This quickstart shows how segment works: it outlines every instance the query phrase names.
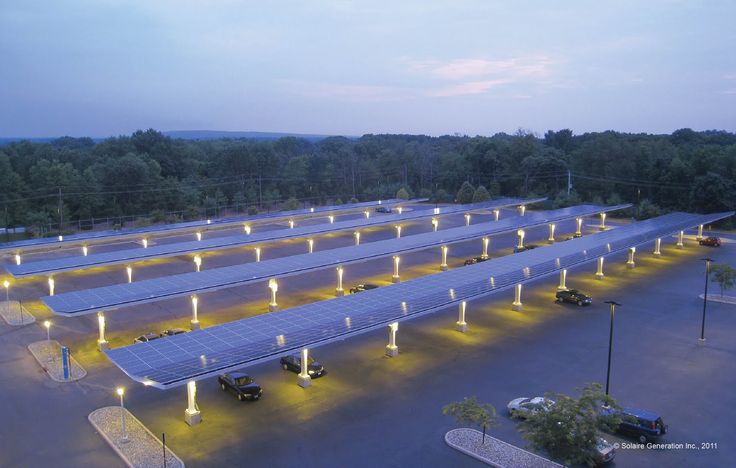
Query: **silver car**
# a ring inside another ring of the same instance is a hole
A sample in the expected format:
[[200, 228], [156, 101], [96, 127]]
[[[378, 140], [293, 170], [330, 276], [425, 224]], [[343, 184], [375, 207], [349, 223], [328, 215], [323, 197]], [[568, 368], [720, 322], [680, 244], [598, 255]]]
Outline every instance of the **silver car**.
[[526, 418], [530, 414], [534, 414], [540, 409], [547, 411], [555, 402], [549, 398], [541, 397], [536, 397], [532, 398], [526, 397], [521, 397], [510, 401], [507, 407], [509, 413], [511, 417]]

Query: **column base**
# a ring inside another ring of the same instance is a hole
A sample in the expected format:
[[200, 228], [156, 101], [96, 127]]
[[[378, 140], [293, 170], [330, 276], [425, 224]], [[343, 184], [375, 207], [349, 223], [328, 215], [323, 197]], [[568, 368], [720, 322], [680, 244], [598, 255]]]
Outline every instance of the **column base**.
[[200, 411], [196, 410], [194, 412], [190, 412], [187, 408], [185, 411], [185, 418], [184, 416], [185, 421], [188, 425], [193, 426], [199, 424], [201, 421], [201, 416]]
[[487, 255], [481, 255], [481, 259], [486, 260], [490, 257]]
[[270, 311], [268, 312], [274, 312], [278, 311], [278, 305], [276, 304], [269, 304], [268, 310]]
[[456, 322], [456, 326], [455, 327], [456, 331], [463, 333], [467, 332], [467, 329], [468, 327], [466, 322], [460, 323], [461, 322]]
[[658, 252], [656, 251], [651, 254], [655, 256], [660, 256], [662, 255], [661, 252]]
[[681, 249], [685, 248], [684, 247], [684, 245], [682, 244], [678, 244], [677, 243], [676, 248]]
[[556, 241], [553, 239], [547, 239], [547, 243], [550, 244], [552, 244]]
[[523, 304], [520, 302], [515, 302], [513, 303], [512, 304], [512, 311], [522, 311], [523, 309]]
[[105, 341], [101, 341], [99, 340], [97, 341], [98, 345], [98, 350], [100, 351], [104, 351], [109, 350], [109, 342]]
[[441, 271], [446, 271], [448, 270], [448, 266], [446, 265], [441, 265], [440, 268]]
[[635, 263], [633, 262], [627, 262], [626, 264], [627, 268], [631, 269], [635, 268]]
[[398, 346], [394, 346], [388, 345], [387, 344], [385, 352], [386, 356], [390, 357], [394, 357], [398, 356], [399, 352], [398, 350]]
[[392, 276], [392, 283], [400, 283], [401, 279], [400, 281], [400, 276]]
[[336, 289], [335, 292], [335, 296], [338, 297], [342, 297], [346, 294], [345, 293], [344, 289]]
[[595, 276], [596, 279], [599, 280], [603, 280], [604, 278], [604, 274], [602, 273], [596, 273]]
[[298, 380], [297, 382], [299, 386], [303, 388], [307, 388], [311, 386], [312, 384], [312, 380], [310, 376], [309, 375], [305, 375], [299, 374], [298, 376]]
[[701, 345], [705, 344], [706, 339], [704, 338], [698, 338], [698, 344]]
[[201, 327], [200, 323], [197, 319], [197, 321], [191, 320], [190, 323], [190, 328], [192, 331], [197, 330], [199, 330]]
[[557, 291], [567, 291], [568, 289], [567, 287], [563, 286], [558, 286], [557, 289]]

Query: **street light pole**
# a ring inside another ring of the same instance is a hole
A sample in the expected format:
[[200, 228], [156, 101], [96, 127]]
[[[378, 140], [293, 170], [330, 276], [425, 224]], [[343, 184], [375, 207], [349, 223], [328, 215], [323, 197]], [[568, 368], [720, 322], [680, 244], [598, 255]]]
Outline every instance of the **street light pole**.
[[705, 341], [704, 333], [706, 313], [707, 299], [709, 278], [710, 274], [710, 266], [713, 259], [707, 257], [700, 260], [706, 261], [705, 276], [705, 282], [703, 302], [703, 308], [701, 326], [701, 334], [699, 340], [701, 343]]
[[611, 365], [612, 353], [612, 343], [614, 326], [615, 306], [621, 306], [621, 304], [614, 301], [605, 301], [605, 303], [610, 304], [610, 322], [609, 343], [608, 354], [607, 375], [606, 380], [605, 395], [609, 396], [610, 378]]
[[120, 442], [124, 443], [128, 442], [128, 435], [127, 431], [124, 404], [124, 388], [120, 387], [115, 390], [120, 397], [120, 408], [122, 431], [122, 436]]

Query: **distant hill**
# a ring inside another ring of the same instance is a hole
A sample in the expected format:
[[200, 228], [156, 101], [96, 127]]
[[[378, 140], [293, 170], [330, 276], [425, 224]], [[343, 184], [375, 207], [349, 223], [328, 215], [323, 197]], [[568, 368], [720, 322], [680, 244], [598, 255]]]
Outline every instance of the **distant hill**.
[[311, 141], [318, 141], [329, 137], [332, 135], [319, 135], [291, 133], [261, 132], [233, 131], [188, 130], [190, 131], [165, 131], [163, 134], [172, 138], [192, 140], [213, 140], [226, 138], [235, 139], [241, 139], [274, 140], [286, 137], [293, 137], [302, 138]]

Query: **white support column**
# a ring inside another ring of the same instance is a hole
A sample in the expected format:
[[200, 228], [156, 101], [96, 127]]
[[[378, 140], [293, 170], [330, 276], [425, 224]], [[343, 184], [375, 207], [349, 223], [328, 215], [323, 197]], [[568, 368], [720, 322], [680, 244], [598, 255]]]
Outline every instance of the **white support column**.
[[561, 269], [560, 271], [559, 280], [559, 284], [557, 288], [558, 291], [565, 291], [569, 288], [566, 287], [566, 280], [567, 270], [565, 269]]
[[330, 225], [331, 224], [335, 223], [334, 222], [334, 215], [329, 215], [328, 217]]
[[576, 220], [576, 230], [575, 235], [580, 236], [582, 235], [582, 231], [581, 233], [582, 228], [582, 224], [583, 220], [581, 217], [577, 217]]
[[553, 243], [555, 242], [555, 238], [554, 237], [556, 225], [554, 223], [550, 223], [549, 226], [549, 231], [548, 240], [547, 238], [548, 243]]
[[518, 282], [515, 286], [515, 296], [514, 301], [512, 304], [512, 310], [515, 311], [520, 311], [523, 309], [523, 305], [521, 301], [521, 294], [522, 284]]
[[298, 376], [298, 385], [303, 388], [307, 388], [311, 386], [312, 382], [311, 377], [308, 372], [308, 349], [304, 347], [301, 351], [301, 370]]
[[344, 271], [341, 265], [336, 268], [337, 278], [336, 297], [339, 297], [344, 296], [343, 279], [343, 275]]
[[105, 329], [106, 323], [104, 313], [101, 311], [97, 313], [99, 329], [98, 349], [100, 351], [104, 351], [109, 349], [109, 344], [105, 338]]
[[605, 230], [605, 224], [606, 214], [607, 213], [604, 212], [600, 213], [600, 229], [601, 231]]
[[17, 266], [21, 265], [21, 255], [18, 253], [15, 254], [15, 260]]
[[246, 235], [250, 235], [251, 233], [251, 226], [246, 224], [244, 226], [244, 231]]
[[291, 218], [288, 222], [290, 229], [293, 229], [295, 227], [295, 223], [293, 219], [292, 221]]
[[313, 253], [314, 249], [314, 240], [310, 238], [309, 240], [308, 238], [308, 253]]
[[202, 239], [202, 233], [199, 231], [196, 232], [196, 237], [197, 241], [201, 241]]
[[597, 269], [595, 275], [596, 279], [602, 280], [604, 277], [603, 269], [604, 257], [599, 257], [597, 260]]
[[355, 241], [355, 245], [357, 246], [360, 245], [360, 240], [361, 234], [359, 231], [355, 231], [357, 232], [354, 232]]
[[147, 248], [148, 246], [148, 240], [147, 238], [143, 238], [142, 240], [142, 244], [144, 248]]
[[524, 241], [525, 233], [523, 229], [518, 229], [517, 232], [518, 241], [517, 245], [517, 249], [519, 249], [520, 250], [524, 248], [523, 241]]
[[466, 308], [466, 301], [462, 301], [459, 305], [458, 310], [458, 320], [456, 323], [456, 330], [463, 333], [467, 332], [467, 324], [465, 320]]
[[401, 231], [402, 229], [401, 225], [397, 225], [396, 227], [395, 225], [397, 235], [396, 239], [400, 239], [401, 235]]
[[196, 294], [191, 296], [192, 312], [192, 318], [190, 322], [190, 330], [197, 330], [201, 328], [200, 323], [198, 319], [198, 297]]
[[126, 270], [128, 281], [128, 283], [132, 283], [133, 277], [133, 271], [132, 266], [128, 265], [126, 266]]
[[276, 299], [276, 294], [278, 290], [278, 284], [276, 278], [271, 278], [269, 281], [268, 286], [270, 290], [271, 296], [269, 307], [269, 312], [274, 312], [278, 310], [278, 305]]
[[256, 258], [256, 262], [260, 262], [261, 260], [261, 249], [260, 247], [256, 247], [255, 250]]
[[636, 251], [635, 247], [630, 247], [628, 253], [628, 259], [626, 263], [628, 269], [629, 268], [634, 268], [635, 266], [634, 256]]
[[519, 205], [518, 208], [519, 214], [520, 216], [524, 216], [525, 215], [526, 207], [525, 205]]
[[703, 226], [702, 224], [698, 226], [697, 236], [696, 239], [699, 240], [703, 239]]
[[195, 265], [196, 271], [197, 272], [201, 272], [202, 258], [200, 255], [195, 255], [193, 261]]
[[88, 256], [89, 250], [88, 246], [84, 244], [82, 248], [83, 256]]
[[49, 296], [54, 296], [55, 290], [55, 281], [53, 277], [51, 275], [48, 279], [49, 292]]
[[367, 211], [364, 211], [365, 218], [368, 219], [370, 218], [370, 211], [366, 210]]
[[676, 245], [678, 249], [680, 249], [684, 248], [684, 231], [679, 231], [678, 236], [677, 244]]
[[396, 357], [398, 354], [398, 347], [396, 344], [396, 334], [398, 330], [398, 322], [394, 322], [388, 325], [389, 340], [385, 352], [388, 357]]
[[431, 222], [433, 229], [433, 230], [435, 233], [438, 229], [439, 220], [436, 218], [432, 218]]
[[482, 251], [481, 258], [483, 259], [487, 259], [488, 257], [489, 237], [483, 237], [482, 240]]
[[655, 241], [655, 248], [652, 255], [659, 256], [661, 255], [661, 238], [657, 238]]
[[500, 210], [498, 209], [494, 209], [493, 212], [494, 216], [494, 220], [497, 221], [499, 220], [500, 214]]
[[464, 215], [465, 219], [465, 225], [468, 226], [470, 225], [471, 215], [468, 213], [467, 213]]
[[448, 270], [447, 259], [448, 247], [443, 245], [442, 247], [441, 245], [441, 256], [442, 258], [440, 268], [441, 271], [446, 271]]
[[393, 256], [393, 268], [392, 283], [399, 283], [400, 281], [399, 269], [400, 257], [398, 256]]
[[399, 215], [401, 215], [403, 211], [403, 207], [399, 206], [398, 208], [397, 206], [397, 211]]
[[187, 407], [185, 411], [185, 422], [191, 426], [201, 423], [201, 415], [196, 403], [196, 383], [194, 380], [190, 380], [187, 384], [187, 389], [188, 403]]

